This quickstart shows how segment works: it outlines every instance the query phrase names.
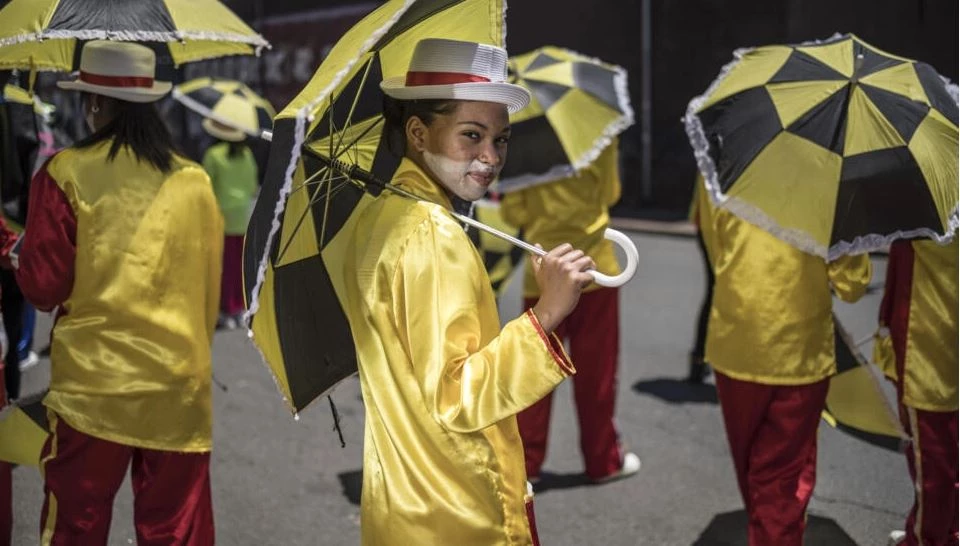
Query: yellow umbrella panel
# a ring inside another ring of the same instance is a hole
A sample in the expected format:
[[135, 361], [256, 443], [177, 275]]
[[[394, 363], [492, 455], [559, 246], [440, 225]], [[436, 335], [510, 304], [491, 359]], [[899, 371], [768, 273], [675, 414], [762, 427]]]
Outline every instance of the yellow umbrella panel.
[[353, 218], [373, 197], [331, 163], [339, 160], [347, 170], [354, 165], [371, 172], [381, 180], [390, 180], [400, 160], [381, 145], [383, 95], [378, 87], [382, 79], [404, 74], [415, 45], [423, 38], [449, 38], [503, 46], [505, 4], [499, 0], [391, 0], [377, 8], [352, 28], [337, 42], [304, 90], [274, 119], [274, 132], [264, 182], [246, 234], [244, 250], [244, 283], [252, 337], [274, 375], [281, 392], [293, 411], [297, 412], [357, 371], [356, 354], [349, 325], [338, 295], [344, 287], [342, 264], [344, 237]]
[[832, 260], [840, 256], [880, 249], [899, 238], [926, 237], [945, 243], [953, 237], [958, 225], [958, 109], [955, 91], [928, 65], [882, 52], [853, 35], [837, 36], [827, 41], [791, 46], [772, 46], [740, 50], [705, 94], [691, 101], [684, 123], [707, 189], [712, 201], [802, 250]]

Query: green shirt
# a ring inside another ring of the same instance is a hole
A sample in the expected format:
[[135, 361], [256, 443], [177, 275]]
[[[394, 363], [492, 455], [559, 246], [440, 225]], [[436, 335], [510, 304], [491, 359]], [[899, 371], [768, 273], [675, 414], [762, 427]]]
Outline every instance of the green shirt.
[[203, 166], [213, 183], [213, 189], [224, 218], [225, 235], [243, 235], [246, 230], [251, 204], [257, 189], [258, 171], [252, 152], [248, 147], [244, 147], [241, 153], [233, 157], [229, 157], [229, 144], [222, 142], [209, 147], [204, 155]]

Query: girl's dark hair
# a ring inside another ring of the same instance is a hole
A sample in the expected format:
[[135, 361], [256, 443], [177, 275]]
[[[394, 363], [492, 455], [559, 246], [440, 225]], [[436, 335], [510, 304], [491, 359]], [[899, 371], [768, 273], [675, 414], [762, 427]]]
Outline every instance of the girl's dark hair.
[[[113, 160], [123, 146], [129, 147], [139, 161], [145, 161], [164, 173], [171, 169], [176, 148], [171, 133], [153, 103], [138, 103], [121, 100], [113, 100], [116, 116], [105, 126], [74, 145], [77, 149], [87, 148], [108, 139], [113, 139], [108, 155], [108, 160]], [[82, 99], [87, 100], [87, 93], [83, 93]]]
[[459, 101], [444, 99], [399, 100], [385, 95], [383, 103], [384, 127], [383, 133], [389, 151], [398, 156], [403, 156], [406, 152], [406, 140], [405, 127], [408, 120], [412, 117], [417, 117], [428, 127], [438, 115], [447, 115], [455, 112], [459, 105]]
[[246, 141], [245, 140], [236, 142], [232, 141], [225, 141], [228, 145], [228, 157], [234, 158], [241, 155], [247, 147]]

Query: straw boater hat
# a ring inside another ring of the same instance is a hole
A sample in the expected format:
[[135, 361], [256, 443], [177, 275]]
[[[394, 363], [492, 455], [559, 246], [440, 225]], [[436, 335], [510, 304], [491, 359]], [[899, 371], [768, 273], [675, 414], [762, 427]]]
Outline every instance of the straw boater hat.
[[135, 43], [114, 41], [97, 40], [86, 43], [81, 52], [79, 76], [75, 81], [61, 81], [56, 83], [60, 88], [87, 92], [132, 102], [144, 103], [157, 101], [170, 91], [172, 83], [155, 81], [155, 54], [150, 48]]
[[430, 99], [446, 99], [494, 102], [506, 105], [510, 113], [517, 112], [527, 105], [530, 99], [529, 92], [521, 86], [507, 83], [507, 52], [502, 48], [478, 43], [441, 39], [423, 39], [416, 45], [406, 75], [383, 80], [380, 85], [384, 93], [393, 98], [403, 100]]

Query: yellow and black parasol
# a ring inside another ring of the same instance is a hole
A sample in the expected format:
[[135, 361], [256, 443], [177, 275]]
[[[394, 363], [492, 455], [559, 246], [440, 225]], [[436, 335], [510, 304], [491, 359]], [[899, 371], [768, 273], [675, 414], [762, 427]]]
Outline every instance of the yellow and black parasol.
[[500, 175], [499, 191], [507, 192], [568, 177], [592, 163], [617, 135], [633, 124], [634, 118], [627, 85], [627, 73], [623, 68], [559, 47], [547, 46], [509, 59], [510, 82], [526, 87], [531, 92], [531, 101], [527, 107], [511, 115], [510, 158]]
[[880, 249], [899, 238], [926, 237], [945, 242], [953, 237], [958, 225], [958, 111], [956, 91], [927, 64], [884, 53], [852, 35], [838, 36], [825, 41], [794, 46], [771, 46], [740, 50], [705, 94], [690, 101], [684, 123], [712, 201], [802, 250], [832, 260], [840, 256]]
[[272, 105], [265, 99], [261, 97], [246, 85], [238, 81], [204, 77], [188, 81], [174, 87], [171, 96], [189, 109], [206, 118], [210, 118], [240, 130], [250, 136], [270, 140], [273, 120], [276, 113]]
[[184, 63], [232, 55], [251, 55], [270, 45], [219, 0], [141, 0], [124, 2], [97, 0], [11, 0], [0, 12], [0, 69], [20, 69], [34, 71], [70, 71], [79, 65], [79, 42], [97, 39], [141, 42], [145, 44], [156, 43], [158, 47], [158, 60], [168, 59], [175, 67]]
[[500, 0], [391, 0], [380, 6], [344, 34], [327, 56], [303, 91], [275, 118], [270, 156], [263, 186], [246, 234], [244, 253], [244, 281], [251, 334], [292, 411], [297, 412], [357, 371], [356, 353], [348, 322], [338, 299], [344, 285], [342, 269], [328, 264], [342, 263], [343, 239], [338, 237], [358, 209], [373, 199], [355, 180], [330, 164], [335, 161], [373, 173], [379, 180], [389, 180], [400, 161], [380, 145], [382, 100], [379, 84], [384, 78], [403, 75], [416, 44], [423, 38], [450, 38], [503, 46], [505, 4]]

